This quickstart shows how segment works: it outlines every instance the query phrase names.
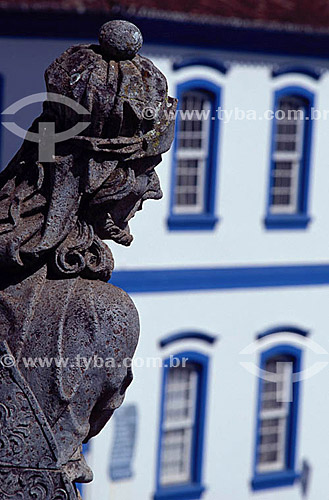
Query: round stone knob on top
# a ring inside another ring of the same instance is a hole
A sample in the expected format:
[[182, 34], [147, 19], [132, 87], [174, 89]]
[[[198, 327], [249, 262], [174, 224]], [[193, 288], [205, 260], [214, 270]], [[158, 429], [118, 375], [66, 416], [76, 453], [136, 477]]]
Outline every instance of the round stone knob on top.
[[102, 50], [107, 57], [116, 60], [128, 60], [133, 59], [142, 46], [143, 40], [140, 30], [133, 24], [127, 21], [117, 20], [106, 22], [101, 28], [99, 34], [99, 42]]

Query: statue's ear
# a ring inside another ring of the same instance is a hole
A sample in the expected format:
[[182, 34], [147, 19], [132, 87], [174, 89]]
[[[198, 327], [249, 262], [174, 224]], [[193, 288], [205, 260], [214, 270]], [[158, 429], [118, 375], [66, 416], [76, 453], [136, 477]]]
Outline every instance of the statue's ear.
[[110, 161], [96, 162], [92, 157], [88, 163], [86, 181], [85, 192], [90, 194], [96, 191], [105, 181], [118, 165], [118, 161]]
[[50, 173], [50, 202], [40, 242], [34, 250], [35, 254], [51, 249], [65, 238], [76, 222], [76, 216], [79, 206], [81, 197], [80, 188], [80, 177], [73, 172], [73, 154], [66, 156], [57, 156], [54, 163], [49, 165], [48, 170]]

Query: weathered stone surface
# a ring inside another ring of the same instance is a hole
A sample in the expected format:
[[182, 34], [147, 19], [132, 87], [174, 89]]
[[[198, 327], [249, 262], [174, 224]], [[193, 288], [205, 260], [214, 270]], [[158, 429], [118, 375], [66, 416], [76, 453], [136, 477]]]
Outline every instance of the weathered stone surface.
[[120, 60], [131, 59], [135, 56], [142, 46], [143, 40], [141, 32], [136, 26], [131, 23], [122, 21], [111, 21], [105, 24], [104, 24], [99, 33], [99, 43], [106, 56], [115, 60]]
[[83, 133], [56, 145], [55, 161], [47, 163], [39, 161], [37, 144], [26, 141], [0, 177], [0, 402], [0, 477], [0, 483], [8, 498], [77, 499], [74, 482], [90, 482], [92, 475], [81, 453], [81, 445], [99, 432], [123, 400], [125, 391], [132, 379], [132, 372], [126, 360], [133, 357], [139, 334], [139, 321], [135, 306], [126, 293], [108, 283], [114, 265], [111, 251], [102, 240], [107, 239], [128, 246], [133, 239], [129, 229], [129, 221], [148, 199], [159, 199], [162, 195], [155, 167], [161, 160], [161, 154], [169, 148], [173, 139], [175, 100], [168, 97], [165, 77], [149, 60], [136, 54], [140, 44], [139, 35], [129, 39], [140, 30], [127, 23], [117, 21], [102, 28], [100, 37], [101, 45], [81, 45], [70, 48], [50, 65], [46, 72], [47, 91], [71, 98], [86, 108], [90, 115], [78, 116], [71, 108], [49, 100], [44, 103], [43, 113], [33, 123], [30, 131], [38, 131], [41, 122], [56, 122], [56, 132], [68, 130], [79, 120], [91, 122]]
[[0, 497], [12, 500], [26, 500], [30, 499], [37, 500], [43, 500], [47, 499], [58, 500], [69, 500], [72, 498], [78, 498], [73, 487], [64, 474], [59, 471], [41, 471], [37, 469], [5, 468], [0, 467]]

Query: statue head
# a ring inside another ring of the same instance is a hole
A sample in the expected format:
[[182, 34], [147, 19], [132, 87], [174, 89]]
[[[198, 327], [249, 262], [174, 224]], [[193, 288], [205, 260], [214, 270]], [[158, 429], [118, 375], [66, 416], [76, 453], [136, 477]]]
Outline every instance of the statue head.
[[30, 130], [35, 131], [41, 122], [55, 122], [56, 132], [68, 130], [79, 121], [88, 121], [89, 125], [81, 134], [56, 145], [56, 154], [53, 162], [45, 163], [38, 160], [38, 146], [26, 140], [18, 153], [0, 176], [0, 264], [22, 269], [47, 260], [50, 272], [71, 276], [78, 275], [109, 280], [113, 264], [111, 252], [102, 240], [112, 240], [123, 245], [130, 245], [133, 238], [129, 229], [129, 221], [148, 199], [160, 199], [162, 195], [155, 168], [161, 161], [161, 154], [169, 149], [173, 138], [176, 100], [168, 96], [166, 79], [150, 60], [137, 54], [142, 44], [142, 36], [137, 27], [125, 21], [110, 21], [100, 29], [99, 45], [77, 45], [67, 50], [48, 67], [45, 76], [48, 92], [69, 97], [84, 107], [90, 114], [80, 116], [68, 106], [48, 100], [44, 102], [43, 113], [35, 121]]

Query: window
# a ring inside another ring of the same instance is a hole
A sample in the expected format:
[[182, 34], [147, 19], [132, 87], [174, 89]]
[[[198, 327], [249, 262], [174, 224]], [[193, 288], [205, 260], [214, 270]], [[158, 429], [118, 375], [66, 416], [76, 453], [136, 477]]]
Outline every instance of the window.
[[[210, 139], [209, 135], [210, 127], [211, 100], [207, 93], [201, 91], [191, 90], [182, 95], [181, 111], [185, 113], [194, 109], [195, 113], [190, 117], [193, 119], [180, 119], [178, 129], [178, 144], [176, 154], [176, 178], [174, 188], [174, 196], [173, 213], [203, 213], [205, 201], [205, 178]], [[205, 119], [200, 119], [203, 112]]]
[[277, 471], [285, 468], [285, 447], [288, 428], [290, 397], [292, 382], [292, 361], [286, 356], [270, 358], [266, 363], [265, 370], [269, 374], [273, 373], [273, 379], [263, 381], [263, 386], [261, 398], [260, 427], [260, 437], [258, 445], [258, 472]]
[[273, 125], [273, 131], [268, 209], [268, 213], [265, 221], [268, 228], [305, 228], [309, 221], [307, 213], [308, 186], [311, 145], [311, 109], [313, 105], [313, 95], [303, 89], [297, 89], [288, 88], [277, 92], [275, 98], [275, 119]]
[[287, 345], [282, 345], [270, 349], [261, 355], [261, 376], [259, 386], [259, 396], [256, 441], [254, 476], [252, 483], [253, 490], [290, 485], [294, 483], [299, 475], [295, 470], [295, 461], [299, 389], [299, 380], [294, 374], [300, 372], [301, 358], [301, 353], [300, 349]]
[[110, 462], [110, 479], [113, 481], [121, 481], [127, 479], [132, 478], [134, 474], [133, 469], [134, 455], [136, 444], [138, 413], [136, 404], [126, 403], [114, 412], [114, 434], [113, 438]]
[[163, 427], [161, 461], [161, 472], [160, 481], [161, 485], [188, 483], [192, 481], [191, 472], [193, 430], [195, 421], [197, 386], [197, 367], [190, 363], [186, 368], [173, 368], [169, 370], [165, 392], [165, 399], [166, 403], [165, 407]]
[[[301, 98], [283, 96], [279, 101], [278, 109], [282, 112], [283, 120], [276, 123], [275, 133], [274, 150], [272, 159], [274, 163], [272, 171], [272, 183], [270, 205], [270, 209], [272, 213], [296, 213], [298, 210], [298, 181], [300, 173], [303, 154], [303, 149], [305, 105]], [[291, 119], [288, 114], [292, 112], [296, 113], [295, 118]]]
[[178, 498], [195, 499], [200, 498], [204, 490], [201, 483], [202, 475], [203, 444], [208, 358], [200, 353], [190, 352], [178, 354], [165, 361], [161, 415], [158, 466], [157, 489], [154, 499], [174, 499]]
[[177, 119], [174, 152], [174, 161], [172, 178], [171, 212], [168, 222], [169, 229], [212, 229], [218, 219], [214, 216], [215, 199], [218, 131], [219, 121], [215, 115], [220, 102], [220, 89], [209, 81], [190, 81], [178, 86], [179, 110]]

